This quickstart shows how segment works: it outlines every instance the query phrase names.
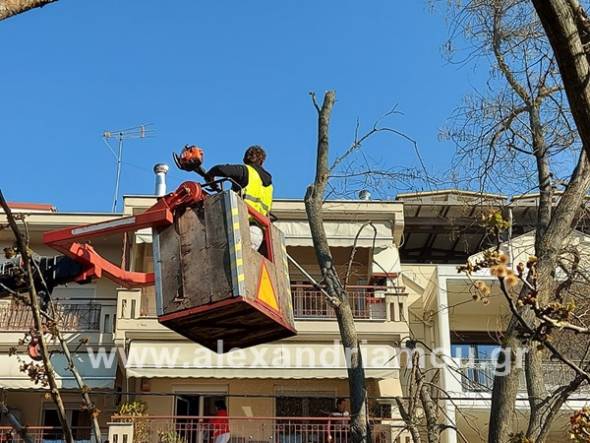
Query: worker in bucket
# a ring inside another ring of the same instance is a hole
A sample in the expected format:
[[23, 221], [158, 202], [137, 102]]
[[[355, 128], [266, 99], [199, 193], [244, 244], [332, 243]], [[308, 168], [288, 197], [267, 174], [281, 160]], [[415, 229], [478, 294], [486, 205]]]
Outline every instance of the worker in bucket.
[[[216, 165], [207, 171], [205, 176], [208, 181], [212, 181], [217, 177], [222, 177], [231, 179], [233, 183], [232, 189], [241, 195], [245, 202], [262, 215], [268, 216], [271, 209], [273, 192], [272, 177], [270, 173], [263, 167], [266, 157], [264, 149], [259, 145], [249, 146], [244, 155], [243, 164], [224, 164]], [[250, 228], [250, 232], [252, 247], [256, 250], [260, 249], [263, 239], [263, 231], [258, 225], [251, 221]]]
[[[175, 162], [180, 169], [195, 172], [203, 176], [207, 182], [214, 181], [216, 177], [230, 178], [232, 182], [232, 190], [241, 195], [247, 204], [265, 217], [269, 215], [272, 204], [273, 187], [271, 174], [264, 169], [263, 165], [266, 158], [266, 154], [263, 148], [257, 145], [250, 146], [245, 152], [242, 164], [222, 164], [214, 166], [206, 172], [202, 168], [203, 156], [203, 150], [195, 146], [187, 144], [180, 155], [174, 155]], [[263, 230], [251, 219], [250, 226], [250, 232], [252, 247], [256, 250], [260, 249], [263, 239]]]

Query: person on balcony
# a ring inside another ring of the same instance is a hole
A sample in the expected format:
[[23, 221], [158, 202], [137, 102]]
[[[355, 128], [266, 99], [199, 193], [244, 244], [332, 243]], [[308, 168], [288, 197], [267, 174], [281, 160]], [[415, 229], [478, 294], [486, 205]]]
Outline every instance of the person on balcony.
[[211, 419], [212, 437], [212, 443], [228, 443], [230, 439], [229, 419], [227, 409], [224, 400], [219, 400], [215, 402], [216, 412], [215, 417]]
[[334, 419], [330, 420], [327, 427], [328, 434], [327, 439], [328, 443], [340, 443], [348, 441], [348, 421], [346, 418], [350, 416], [346, 406], [346, 399], [341, 398], [337, 400], [336, 406], [336, 410], [330, 413], [330, 417], [334, 417]]

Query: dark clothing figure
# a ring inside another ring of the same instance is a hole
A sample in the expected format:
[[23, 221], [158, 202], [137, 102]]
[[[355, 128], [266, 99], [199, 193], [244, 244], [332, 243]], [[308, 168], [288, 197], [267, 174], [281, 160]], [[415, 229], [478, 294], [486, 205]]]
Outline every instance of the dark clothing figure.
[[[207, 179], [212, 180], [216, 177], [223, 177], [232, 179], [236, 183], [232, 183], [232, 190], [235, 192], [239, 192], [248, 185], [248, 170], [246, 166], [242, 164], [220, 164], [212, 167], [207, 173]], [[251, 165], [259, 174], [264, 186], [268, 186], [272, 184], [272, 175], [261, 166], [252, 164]]]

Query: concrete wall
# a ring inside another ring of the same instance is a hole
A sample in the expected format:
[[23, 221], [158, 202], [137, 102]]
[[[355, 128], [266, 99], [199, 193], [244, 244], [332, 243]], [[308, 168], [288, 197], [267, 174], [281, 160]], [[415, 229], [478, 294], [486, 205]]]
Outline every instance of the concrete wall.
[[[32, 426], [40, 426], [42, 423], [44, 409], [52, 409], [54, 404], [50, 397], [46, 394], [41, 392], [7, 392], [6, 403], [11, 410], [20, 418], [22, 424]], [[106, 428], [108, 423], [115, 411], [115, 399], [113, 395], [109, 395], [91, 394], [93, 400], [102, 412], [99, 419], [101, 426]], [[80, 394], [62, 392], [62, 398], [67, 409], [75, 410], [79, 410], [82, 403]]]
[[[153, 415], [174, 415], [174, 392], [190, 394], [225, 393], [229, 396], [228, 401], [228, 411], [231, 416], [271, 417], [276, 414], [274, 397], [281, 392], [296, 396], [309, 395], [343, 397], [348, 396], [348, 387], [347, 380], [341, 379], [305, 380], [246, 379], [242, 380], [234, 379], [150, 379], [150, 393], [165, 393], [170, 394], [164, 396], [147, 393], [139, 393], [136, 398], [143, 401], [148, 405], [148, 414]], [[374, 384], [371, 383], [372, 395], [376, 395]]]

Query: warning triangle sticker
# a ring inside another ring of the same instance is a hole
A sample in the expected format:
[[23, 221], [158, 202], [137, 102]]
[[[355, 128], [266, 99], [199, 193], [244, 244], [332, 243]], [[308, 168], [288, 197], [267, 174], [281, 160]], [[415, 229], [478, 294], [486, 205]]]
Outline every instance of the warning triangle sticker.
[[263, 261], [260, 277], [258, 288], [257, 299], [264, 303], [275, 310], [279, 312], [279, 308], [275, 293], [268, 272]]

